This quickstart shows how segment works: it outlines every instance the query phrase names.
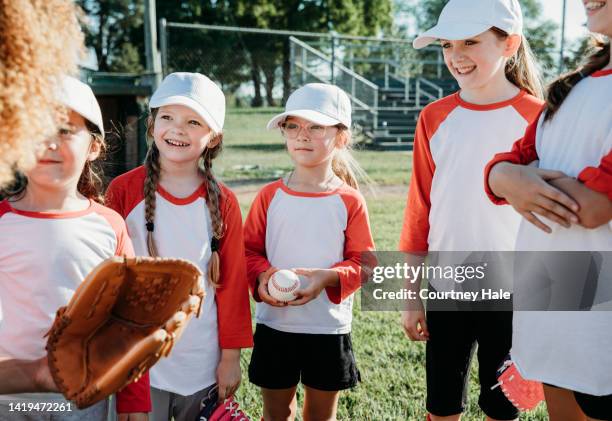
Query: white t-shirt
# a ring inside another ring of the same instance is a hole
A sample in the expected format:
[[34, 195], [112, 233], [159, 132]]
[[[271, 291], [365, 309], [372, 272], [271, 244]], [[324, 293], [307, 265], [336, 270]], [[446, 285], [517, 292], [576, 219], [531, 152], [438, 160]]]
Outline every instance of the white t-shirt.
[[[204, 280], [205, 297], [199, 318], [192, 318], [168, 357], [160, 360], [149, 372], [151, 385], [155, 388], [187, 396], [216, 383], [216, 369], [219, 363], [221, 348], [233, 349], [252, 347], [252, 330], [240, 208], [235, 195], [225, 186], [221, 185], [222, 197], [220, 201], [221, 214], [226, 230], [220, 242], [221, 278], [221, 288], [215, 289], [208, 281]], [[186, 198], [176, 198], [159, 185], [156, 194], [155, 223], [154, 237], [159, 255], [163, 257], [177, 257], [189, 260], [199, 267], [204, 274], [208, 274], [208, 264], [211, 254], [212, 227], [210, 213], [206, 204], [206, 189], [203, 185]], [[143, 189], [146, 172], [142, 166], [114, 179], [107, 190], [107, 204], [124, 217], [137, 255], [148, 255], [146, 230], [144, 214], [145, 205]]]
[[[514, 314], [512, 355], [522, 376], [561, 387], [593, 395], [612, 395], [612, 302], [608, 301], [612, 293], [612, 268], [611, 253], [606, 253], [602, 262], [594, 302], [599, 303], [592, 311], [555, 312], [533, 311], [519, 311]], [[588, 187], [605, 194], [612, 200], [612, 71], [600, 71], [577, 83], [551, 121], [544, 122], [544, 112], [537, 122], [528, 129], [525, 137], [518, 142], [510, 153], [498, 154], [489, 166], [504, 160], [524, 164], [539, 158], [539, 168], [561, 171], [580, 180]], [[526, 221], [521, 222], [516, 249], [522, 251], [612, 251], [612, 222], [594, 229], [586, 229], [574, 224], [569, 230], [543, 217], [554, 232], [547, 234]], [[489, 195], [494, 201], [501, 202], [493, 196], [489, 188]]]
[[[259, 301], [256, 306], [256, 321], [274, 329], [286, 332], [322, 334], [343, 334], [351, 331], [353, 293], [360, 288], [363, 274], [360, 266], [362, 253], [374, 250], [365, 200], [358, 191], [346, 185], [332, 191], [319, 193], [302, 193], [288, 188], [281, 179], [265, 186], [256, 197], [248, 215], [244, 228], [249, 280], [253, 289], [258, 275], [272, 266], [279, 269], [304, 268], [331, 268], [337, 271], [340, 279], [340, 286], [323, 290], [317, 298], [301, 306], [274, 307]], [[307, 285], [309, 279], [300, 276], [302, 287]]]

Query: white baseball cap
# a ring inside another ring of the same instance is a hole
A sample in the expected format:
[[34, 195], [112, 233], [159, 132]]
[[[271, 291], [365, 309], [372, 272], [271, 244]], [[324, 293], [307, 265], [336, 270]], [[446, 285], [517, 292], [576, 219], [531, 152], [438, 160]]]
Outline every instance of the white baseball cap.
[[324, 126], [332, 126], [341, 124], [349, 128], [351, 127], [351, 103], [347, 94], [341, 89], [335, 85], [320, 83], [309, 83], [298, 89], [289, 96], [285, 108], [285, 112], [277, 115], [270, 120], [267, 125], [267, 129], [274, 129], [279, 128], [279, 124], [288, 116], [299, 117]]
[[70, 76], [65, 76], [62, 81], [58, 95], [60, 103], [66, 107], [71, 109], [97, 126], [104, 137], [104, 131], [102, 115], [100, 107], [90, 86], [75, 78]]
[[183, 105], [189, 107], [199, 115], [208, 125], [215, 132], [221, 132], [223, 128], [225, 115], [225, 96], [219, 87], [211, 80], [207, 77], [199, 73], [178, 72], [167, 75], [151, 98], [149, 104], [150, 109], [168, 105]]
[[455, 40], [468, 39], [486, 31], [492, 27], [496, 27], [510, 34], [522, 34], [523, 26], [523, 19], [520, 5], [517, 0], [450, 0], [445, 6], [440, 15], [437, 25], [417, 37], [413, 42], [413, 47], [417, 49], [424, 48], [438, 39]]

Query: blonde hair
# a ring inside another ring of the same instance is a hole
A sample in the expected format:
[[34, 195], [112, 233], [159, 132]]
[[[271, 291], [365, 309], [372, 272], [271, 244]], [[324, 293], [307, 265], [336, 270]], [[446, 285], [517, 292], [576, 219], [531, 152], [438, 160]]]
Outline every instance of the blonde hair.
[[[100, 151], [99, 157], [92, 161], [86, 160], [77, 185], [77, 191], [87, 198], [104, 205], [103, 187], [104, 188], [102, 163], [106, 150], [106, 144], [104, 138], [97, 125], [85, 119], [86, 126], [92, 138], [91, 144], [98, 144]], [[26, 191], [28, 183], [27, 177], [20, 171], [14, 172], [14, 180], [3, 188], [0, 188], [0, 199], [18, 200], [22, 198]]]
[[[211, 132], [211, 138], [209, 142], [218, 142], [213, 148], [206, 147], [198, 161], [198, 170], [205, 178], [207, 194], [206, 203], [210, 213], [213, 232], [211, 243], [211, 256], [208, 268], [208, 279], [214, 287], [220, 287], [220, 259], [219, 255], [220, 241], [224, 234], [225, 228], [221, 213], [220, 204], [222, 197], [221, 189], [212, 171], [212, 161], [220, 153], [222, 146], [223, 134]], [[154, 122], [158, 109], [153, 109], [147, 123], [147, 135], [151, 143], [144, 162], [146, 173], [144, 185], [145, 209], [145, 220], [147, 232], [147, 246], [149, 254], [154, 257], [159, 256], [153, 235], [155, 226], [156, 192], [161, 172], [160, 156], [159, 151], [153, 139]]]
[[36, 162], [35, 155], [37, 146], [47, 137], [53, 135], [57, 128], [59, 106], [55, 97], [62, 77], [76, 72], [76, 63], [79, 55], [84, 49], [84, 40], [79, 23], [80, 13], [72, 0], [0, 0], [0, 186], [10, 182], [16, 172], [30, 169]]
[[[544, 95], [544, 91], [540, 72], [538, 68], [537, 62], [528, 41], [524, 35], [521, 35], [521, 43], [516, 54], [507, 61], [505, 69], [505, 74], [508, 80], [516, 86], [526, 91], [530, 94], [538, 98], [543, 99]], [[505, 40], [510, 34], [496, 27], [490, 28], [498, 38]]]
[[359, 180], [363, 181], [371, 189], [374, 183], [352, 154], [354, 141], [351, 131], [343, 125], [338, 125], [338, 132], [336, 136], [336, 142], [342, 144], [344, 147], [336, 147], [332, 160], [332, 171], [347, 184], [355, 189], [359, 189]]

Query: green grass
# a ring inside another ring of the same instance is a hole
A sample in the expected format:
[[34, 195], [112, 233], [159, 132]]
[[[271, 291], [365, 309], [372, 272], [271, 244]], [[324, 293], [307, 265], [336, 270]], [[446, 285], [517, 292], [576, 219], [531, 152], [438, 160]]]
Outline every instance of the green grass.
[[[410, 342], [405, 338], [399, 323], [399, 312], [361, 312], [358, 295], [354, 309], [353, 342], [357, 361], [362, 377], [362, 383], [355, 389], [341, 393], [338, 418], [345, 421], [425, 420], [425, 371], [424, 367], [425, 349], [424, 344]], [[215, 166], [218, 175], [237, 191], [242, 211], [246, 215], [255, 191], [263, 183], [277, 178], [292, 168], [291, 162], [284, 149], [282, 140], [278, 132], [265, 130], [265, 124], [278, 110], [265, 109], [261, 113], [250, 110], [230, 109], [226, 118], [225, 149]], [[379, 185], [375, 195], [365, 190], [374, 239], [378, 250], [395, 250], [401, 229], [410, 172], [411, 154], [407, 152], [386, 152], [358, 151], [354, 154], [365, 170]], [[241, 405], [254, 420], [258, 420], [262, 413], [261, 399], [258, 388], [248, 383], [247, 370], [251, 349], [242, 352], [243, 383], [237, 394], [237, 398]], [[478, 394], [477, 368], [474, 364], [470, 381], [469, 402], [463, 420], [479, 420], [485, 419], [477, 404]], [[547, 420], [542, 404], [537, 411], [521, 416], [521, 420]], [[303, 401], [302, 391], [298, 389], [298, 399], [300, 406]]]
[[[224, 131], [224, 149], [221, 155], [215, 163], [216, 172], [222, 180], [230, 182], [246, 182], [269, 181], [277, 178], [291, 170], [292, 166], [291, 160], [285, 150], [283, 139], [277, 130], [268, 131], [265, 127], [269, 120], [282, 109], [268, 108], [257, 113], [250, 109], [229, 109], [226, 118], [226, 123]], [[357, 144], [355, 156], [369, 175], [375, 182], [385, 185], [407, 184], [410, 161], [410, 152], [378, 152], [361, 150]]]

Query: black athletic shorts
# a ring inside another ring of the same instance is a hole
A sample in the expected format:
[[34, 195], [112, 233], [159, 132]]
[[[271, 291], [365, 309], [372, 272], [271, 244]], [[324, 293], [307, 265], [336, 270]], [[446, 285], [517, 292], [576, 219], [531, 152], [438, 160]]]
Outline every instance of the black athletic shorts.
[[355, 361], [350, 334], [319, 334], [291, 333], [276, 330], [262, 324], [257, 324], [254, 336], [254, 346], [249, 368], [249, 378], [250, 382], [260, 387], [271, 389], [285, 389], [295, 386], [301, 381], [304, 385], [318, 390], [329, 391], [337, 391], [354, 387], [361, 379]]
[[[597, 396], [585, 394], [580, 392], [573, 391], [576, 401], [583, 412], [590, 418], [608, 421], [612, 421], [612, 395]], [[546, 383], [547, 386], [558, 388], [558, 386]]]
[[512, 340], [512, 311], [481, 311], [470, 307], [490, 306], [490, 303], [450, 303], [457, 306], [457, 311], [434, 311], [435, 305], [429, 306], [427, 310], [427, 322], [430, 335], [426, 345], [427, 411], [435, 416], [448, 416], [464, 412], [467, 399], [469, 374], [472, 356], [477, 346], [477, 354], [479, 366], [480, 394], [478, 402], [480, 407], [487, 416], [500, 420], [511, 420], [518, 417], [519, 412], [507, 399], [500, 388], [491, 389], [497, 382], [497, 371], [510, 351]]

